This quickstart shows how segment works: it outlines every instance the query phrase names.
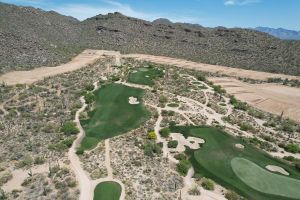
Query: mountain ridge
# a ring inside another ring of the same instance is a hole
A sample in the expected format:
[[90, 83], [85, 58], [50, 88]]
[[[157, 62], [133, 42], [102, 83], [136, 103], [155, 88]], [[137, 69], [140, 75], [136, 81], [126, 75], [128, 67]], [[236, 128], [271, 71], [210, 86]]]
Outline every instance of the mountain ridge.
[[300, 40], [300, 31], [292, 30], [282, 28], [278, 28], [260, 27], [256, 27], [255, 30], [270, 34], [271, 35], [281, 39], [290, 40]]
[[118, 50], [124, 53], [139, 53], [175, 57], [186, 59], [199, 62], [253, 70], [300, 75], [300, 41], [284, 41], [264, 33], [253, 30], [237, 28], [229, 29], [223, 27], [207, 28], [198, 25], [182, 23], [174, 23], [170, 22], [167, 24], [155, 23], [126, 16], [120, 13], [110, 13], [106, 15], [98, 15], [82, 21], [50, 11], [0, 3], [0, 28], [0, 40], [3, 44], [0, 49], [0, 72], [4, 73], [8, 71], [30, 69], [39, 66], [52, 66], [67, 61], [84, 49], [91, 48], [97, 49]]

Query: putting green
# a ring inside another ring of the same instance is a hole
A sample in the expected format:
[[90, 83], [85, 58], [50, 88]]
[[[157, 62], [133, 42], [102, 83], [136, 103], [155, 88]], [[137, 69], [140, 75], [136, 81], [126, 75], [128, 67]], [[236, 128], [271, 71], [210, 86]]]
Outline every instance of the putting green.
[[[201, 148], [196, 150], [187, 149], [186, 153], [190, 156], [190, 160], [194, 168], [196, 174], [202, 176], [212, 179], [221, 185], [227, 188], [235, 191], [248, 199], [261, 200], [283, 200], [300, 199], [300, 197], [296, 198], [292, 198], [284, 193], [284, 195], [277, 193], [266, 193], [266, 191], [258, 190], [245, 182], [236, 174], [231, 166], [231, 161], [236, 157], [248, 160], [254, 163], [263, 169], [268, 165], [275, 165], [283, 168], [290, 174], [289, 177], [282, 176], [277, 173], [267, 173], [273, 176], [277, 174], [282, 178], [289, 178], [293, 180], [300, 180], [300, 174], [295, 167], [273, 157], [249, 144], [242, 139], [237, 137], [234, 137], [219, 129], [214, 127], [202, 126], [195, 127], [195, 126], [174, 126], [170, 128], [172, 132], [181, 133], [186, 137], [192, 136], [201, 138], [205, 140], [205, 143], [201, 145]], [[265, 178], [266, 174], [265, 176], [257, 175], [251, 177], [258, 182]], [[297, 196], [300, 192], [294, 192], [295, 188], [290, 190], [292, 196]], [[235, 147], [236, 144], [240, 144], [244, 145], [244, 149], [239, 149]], [[281, 181], [287, 179], [279, 179], [279, 185], [286, 184], [286, 188], [288, 185], [284, 182], [280, 183]], [[299, 188], [298, 183], [297, 186]]]
[[272, 173], [264, 169], [252, 162], [246, 159], [237, 157], [231, 160], [231, 165], [233, 170], [236, 175], [245, 183], [254, 189], [259, 191], [265, 193], [292, 198], [299, 199], [300, 197], [300, 180], [298, 180]]
[[[88, 118], [80, 121], [82, 126], [85, 130], [86, 136], [81, 143], [80, 149], [85, 150], [94, 148], [98, 143], [101, 140], [113, 137], [127, 132], [135, 128], [137, 128], [147, 120], [150, 116], [149, 112], [142, 103], [142, 100], [144, 92], [142, 89], [134, 88], [126, 86], [119, 84], [111, 84], [102, 86], [99, 90], [95, 91], [96, 99], [96, 106], [94, 110], [88, 113]], [[129, 103], [129, 97], [135, 97], [141, 103], [133, 105]]]
[[95, 189], [94, 192], [94, 200], [119, 200], [119, 199], [121, 195], [122, 188], [121, 187], [118, 183], [111, 181], [106, 181], [108, 182], [103, 182], [98, 184]]
[[135, 69], [135, 71], [130, 72], [129, 76], [128, 77], [128, 82], [145, 85], [153, 86], [154, 84], [154, 80], [164, 75], [164, 73], [162, 69], [151, 66], [147, 67], [142, 67]]

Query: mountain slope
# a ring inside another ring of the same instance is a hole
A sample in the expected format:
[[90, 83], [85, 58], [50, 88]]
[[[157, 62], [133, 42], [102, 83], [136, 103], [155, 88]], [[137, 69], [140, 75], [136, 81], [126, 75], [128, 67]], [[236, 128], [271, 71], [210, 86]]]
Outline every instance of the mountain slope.
[[265, 33], [267, 33], [281, 39], [292, 40], [300, 40], [300, 31], [288, 30], [289, 29], [277, 28], [277, 29], [265, 27], [258, 27], [254, 29]]
[[0, 52], [0, 64], [2, 72], [16, 69], [15, 65], [23, 65], [19, 69], [48, 64], [52, 65], [70, 58], [75, 53], [84, 48], [91, 48], [113, 50], [119, 50], [125, 53], [141, 53], [183, 58], [206, 63], [263, 71], [300, 75], [300, 41], [285, 41], [254, 30], [243, 29], [205, 28], [197, 25], [180, 23], [161, 23], [162, 19], [154, 22], [154, 23], [125, 16], [119, 13], [104, 15], [98, 15], [81, 22], [54, 12], [45, 12], [38, 9], [19, 7], [0, 3], [0, 40], [5, 40], [5, 45], [1, 45]]

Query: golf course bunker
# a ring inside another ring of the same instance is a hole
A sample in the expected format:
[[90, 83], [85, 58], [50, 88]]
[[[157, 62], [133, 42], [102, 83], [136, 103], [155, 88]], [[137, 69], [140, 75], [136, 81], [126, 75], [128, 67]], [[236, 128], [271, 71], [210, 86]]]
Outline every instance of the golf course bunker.
[[[200, 176], [209, 178], [226, 188], [233, 190], [247, 199], [264, 200], [283, 200], [300, 199], [300, 174], [295, 167], [279, 160], [249, 144], [239, 137], [235, 137], [216, 127], [204, 126], [170, 126], [171, 133], [181, 133], [185, 138], [192, 137], [203, 139], [205, 143], [201, 144], [201, 148], [197, 149], [186, 149], [185, 153], [187, 154], [196, 174]], [[272, 165], [281, 167], [291, 174], [288, 177], [277, 173], [270, 172], [264, 168], [268, 165]], [[232, 160], [236, 158], [243, 159], [255, 165], [255, 167], [249, 166], [248, 162], [243, 165], [238, 163], [239, 160]], [[246, 180], [241, 179], [242, 174], [247, 175], [247, 173], [251, 173]], [[240, 144], [244, 146], [243, 150], [236, 148], [235, 144]]]
[[107, 182], [102, 182], [97, 185], [94, 191], [94, 200], [119, 200], [121, 195], [122, 189], [120, 185], [116, 182], [110, 181], [105, 181]]
[[281, 167], [273, 165], [267, 165], [266, 168], [267, 169], [272, 172], [277, 172], [282, 174], [288, 176], [289, 174], [286, 170]]
[[295, 179], [280, 175], [270, 172], [250, 161], [246, 159], [237, 157], [231, 160], [231, 165], [233, 170], [236, 175], [245, 183], [254, 189], [261, 192], [276, 195], [290, 198], [299, 199], [300, 197], [300, 180]]
[[[96, 104], [95, 109], [88, 113], [88, 117], [85, 119], [81, 119], [80, 122], [82, 126], [85, 131], [86, 137], [82, 140], [81, 145], [79, 149], [83, 150], [92, 149], [97, 145], [100, 140], [108, 139], [127, 132], [133, 129], [137, 128], [147, 120], [149, 119], [150, 113], [144, 106], [140, 101], [138, 105], [136, 99], [142, 100], [144, 94], [144, 90], [123, 85], [114, 83], [112, 84], [104, 85], [99, 89], [94, 92], [96, 97]], [[130, 97], [134, 97], [133, 102], [129, 102]], [[133, 106], [129, 103], [133, 103], [136, 105]]]
[[235, 144], [235, 147], [239, 149], [244, 149], [244, 145], [240, 144]]
[[185, 146], [187, 146], [191, 149], [198, 149], [200, 148], [200, 144], [204, 143], [204, 140], [199, 138], [191, 137], [186, 138], [180, 133], [171, 133], [170, 137], [171, 135], [172, 140], [174, 140], [178, 141], [178, 145], [177, 146], [176, 151], [180, 153], [185, 151]]
[[129, 96], [129, 104], [135, 105], [140, 103], [137, 99], [137, 98], [131, 96], [130, 98]]

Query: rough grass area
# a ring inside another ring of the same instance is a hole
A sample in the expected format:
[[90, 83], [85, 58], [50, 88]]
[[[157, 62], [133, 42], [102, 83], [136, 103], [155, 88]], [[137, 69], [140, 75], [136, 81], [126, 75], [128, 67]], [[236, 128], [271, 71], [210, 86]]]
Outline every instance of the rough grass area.
[[121, 192], [122, 188], [121, 187], [118, 183], [110, 181], [106, 181], [108, 182], [103, 182], [98, 184], [95, 189], [94, 192], [94, 200], [119, 200], [120, 196], [121, 196]]
[[153, 86], [155, 84], [154, 80], [160, 77], [163, 77], [164, 73], [162, 69], [150, 65], [149, 67], [142, 67], [134, 69], [129, 74], [128, 78], [128, 82], [134, 83], [137, 84]]
[[236, 175], [245, 183], [254, 189], [265, 193], [283, 196], [298, 199], [300, 198], [300, 180], [298, 180], [280, 175], [272, 173], [264, 169], [252, 162], [246, 159], [237, 157], [231, 160], [232, 168]]
[[[144, 92], [143, 90], [122, 85], [118, 84], [109, 84], [102, 87], [95, 92], [96, 98], [96, 108], [92, 112], [88, 113], [89, 117], [88, 119], [81, 120], [81, 123], [85, 131], [86, 135], [81, 144], [81, 150], [91, 149], [95, 147], [98, 143], [101, 140], [113, 137], [127, 132], [133, 129], [138, 127], [147, 120], [150, 116], [149, 111], [144, 107], [142, 103], [142, 99]], [[135, 105], [129, 104], [129, 97], [134, 96], [141, 103]]]
[[[264, 152], [244, 142], [242, 139], [234, 137], [226, 133], [219, 129], [211, 127], [188, 127], [171, 127], [172, 132], [182, 133], [186, 137], [190, 136], [202, 138], [206, 141], [199, 150], [187, 150], [187, 154], [190, 155], [190, 160], [195, 169], [195, 171], [198, 175], [207, 177], [212, 179], [227, 188], [235, 191], [249, 199], [257, 199], [261, 200], [268, 199], [277, 200], [294, 199], [287, 197], [271, 194], [267, 194], [254, 189], [241, 180], [232, 169], [231, 164], [232, 159], [237, 157], [246, 159], [254, 163], [261, 168], [264, 168], [268, 165], [275, 165], [283, 168], [290, 173], [290, 178], [300, 179], [300, 175], [293, 166], [287, 164], [270, 156]], [[264, 182], [263, 177], [260, 176], [253, 177], [256, 183]], [[235, 144], [241, 144], [246, 147], [243, 149], [239, 149], [235, 147]], [[279, 176], [285, 177], [285, 176], [277, 174]], [[285, 182], [281, 182], [280, 184], [285, 184]], [[245, 169], [243, 170], [247, 171], [249, 170]], [[269, 187], [273, 187], [270, 184]], [[277, 173], [270, 173], [271, 174], [275, 174]]]

